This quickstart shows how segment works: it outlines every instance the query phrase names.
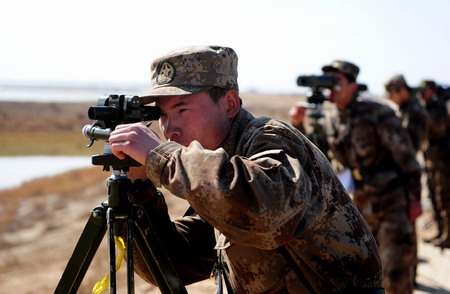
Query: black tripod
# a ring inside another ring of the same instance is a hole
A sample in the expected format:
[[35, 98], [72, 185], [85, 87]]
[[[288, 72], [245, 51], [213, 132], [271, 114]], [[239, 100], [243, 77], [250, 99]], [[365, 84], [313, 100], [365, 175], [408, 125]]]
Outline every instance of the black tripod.
[[323, 110], [323, 102], [328, 100], [323, 94], [320, 88], [313, 88], [312, 92], [308, 93], [307, 98], [308, 103], [304, 103], [303, 106], [305, 108], [310, 109], [308, 115], [311, 120], [310, 125], [312, 129], [310, 133], [308, 134], [308, 138], [317, 146], [328, 159], [328, 148], [327, 135], [322, 121], [324, 117]]
[[[135, 247], [162, 293], [188, 293], [179, 278], [155, 232], [152, 225], [143, 208], [132, 203], [128, 197], [133, 190], [133, 184], [127, 175], [130, 166], [139, 166], [137, 162], [132, 159], [120, 160], [111, 154], [94, 155], [91, 162], [95, 165], [103, 165], [105, 170], [113, 169], [112, 175], [107, 179], [108, 195], [108, 201], [93, 209], [79, 240], [57, 286], [55, 293], [76, 293], [101, 242], [107, 230], [110, 273], [109, 278], [110, 293], [116, 294], [115, 247], [115, 236], [125, 237], [126, 241], [127, 281], [128, 293], [134, 293], [134, 279], [133, 248]], [[147, 232], [144, 238], [144, 228]]]

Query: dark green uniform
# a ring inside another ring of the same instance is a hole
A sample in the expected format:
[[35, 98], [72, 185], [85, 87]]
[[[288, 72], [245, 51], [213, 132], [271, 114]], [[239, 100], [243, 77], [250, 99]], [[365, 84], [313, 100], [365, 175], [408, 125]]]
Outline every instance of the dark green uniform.
[[437, 99], [432, 99], [426, 103], [426, 108], [431, 118], [431, 122], [429, 130], [429, 142], [428, 147], [425, 152], [426, 165], [427, 169], [429, 191], [434, 210], [439, 232], [436, 244], [445, 247], [450, 247], [450, 182], [447, 175], [450, 167], [450, 126], [448, 113], [445, 104], [441, 101]]
[[[407, 130], [409, 134], [414, 148], [416, 152], [423, 150], [428, 138], [428, 130], [430, 123], [430, 119], [428, 114], [425, 108], [420, 104], [418, 100], [414, 95], [410, 95], [410, 96], [405, 102], [401, 104], [399, 108], [400, 112], [400, 116], [403, 125]], [[414, 284], [416, 279], [416, 270], [418, 265], [417, 240], [416, 227], [415, 222], [412, 222], [413, 229], [414, 235], [414, 252], [415, 260], [414, 259], [415, 268], [413, 274], [413, 278]]]
[[400, 111], [400, 116], [403, 125], [407, 130], [409, 134], [414, 148], [417, 152], [423, 148], [427, 140], [428, 134], [428, 130], [430, 123], [430, 118], [426, 110], [413, 95], [399, 107]]

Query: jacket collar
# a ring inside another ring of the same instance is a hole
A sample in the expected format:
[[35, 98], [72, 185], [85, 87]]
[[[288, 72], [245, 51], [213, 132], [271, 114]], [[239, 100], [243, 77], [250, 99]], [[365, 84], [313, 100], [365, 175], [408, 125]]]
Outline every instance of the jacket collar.
[[238, 114], [233, 120], [229, 131], [227, 135], [223, 141], [220, 145], [227, 153], [229, 156], [233, 156], [235, 154], [241, 135], [245, 129], [248, 123], [255, 118], [251, 113], [244, 108], [241, 108]]

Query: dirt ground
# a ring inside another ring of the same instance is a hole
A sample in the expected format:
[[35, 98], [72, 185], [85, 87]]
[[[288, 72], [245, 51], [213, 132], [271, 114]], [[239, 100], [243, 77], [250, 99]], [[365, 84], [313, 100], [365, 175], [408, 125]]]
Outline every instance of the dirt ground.
[[[53, 177], [31, 181], [16, 189], [0, 192], [0, 293], [16, 293], [29, 294], [52, 293], [55, 289], [89, 216], [91, 210], [107, 198], [105, 180], [110, 174], [101, 170], [100, 166], [86, 169], [77, 170]], [[83, 125], [90, 122], [86, 118], [87, 104], [29, 103], [25, 104], [15, 103], [0, 103], [0, 135], [13, 129], [17, 132], [28, 132], [40, 126], [45, 126], [49, 132], [79, 132]], [[420, 245], [421, 263], [419, 267], [419, 281], [422, 287], [414, 293], [449, 293], [450, 286], [445, 284], [449, 275], [450, 250], [441, 251], [428, 245]], [[295, 96], [282, 96], [243, 94], [244, 106], [257, 115], [271, 116], [286, 121], [289, 107], [301, 97]], [[108, 273], [108, 262], [105, 238], [96, 254], [78, 293], [91, 293], [93, 285]], [[172, 217], [181, 216], [188, 206], [185, 201], [175, 197], [166, 192], [166, 199]], [[215, 285], [211, 279], [187, 287], [188, 293], [215, 293]], [[419, 220], [418, 225], [420, 234], [432, 234], [433, 228], [429, 213]], [[136, 276], [136, 293], [160, 293], [156, 287], [149, 285]], [[126, 270], [124, 264], [118, 273], [118, 293], [126, 293]]]

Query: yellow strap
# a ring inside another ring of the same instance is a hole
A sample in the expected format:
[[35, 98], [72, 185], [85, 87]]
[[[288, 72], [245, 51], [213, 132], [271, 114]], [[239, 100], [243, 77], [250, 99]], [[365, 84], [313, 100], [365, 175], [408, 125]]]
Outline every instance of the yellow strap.
[[[125, 246], [124, 241], [122, 237], [114, 237], [115, 241], [115, 245], [119, 250], [119, 256], [117, 257], [116, 264], [116, 272], [120, 269], [123, 258], [124, 260], [125, 252]], [[109, 286], [109, 274], [108, 274], [100, 281], [96, 283], [92, 291], [93, 294], [98, 294], [102, 292], [108, 288]]]

